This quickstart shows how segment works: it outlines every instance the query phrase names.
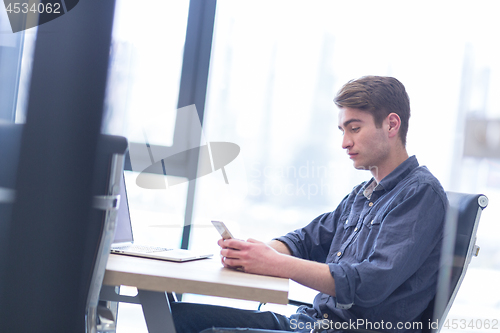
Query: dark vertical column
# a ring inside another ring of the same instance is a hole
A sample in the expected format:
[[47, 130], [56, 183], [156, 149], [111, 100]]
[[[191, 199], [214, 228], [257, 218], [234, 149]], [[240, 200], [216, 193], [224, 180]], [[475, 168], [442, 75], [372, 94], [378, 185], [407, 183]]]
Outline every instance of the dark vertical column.
[[0, 297], [0, 320], [3, 332], [84, 332], [84, 307], [87, 291], [82, 288], [84, 253], [91, 201], [91, 187], [96, 150], [103, 109], [114, 8], [114, 0], [86, 0], [80, 2], [74, 9], [58, 18], [39, 27], [36, 45], [27, 117], [22, 139], [17, 184], [17, 196], [13, 211], [6, 265], [6, 290]]
[[[195, 103], [201, 124], [203, 125], [203, 121], [209, 69], [215, 16], [216, 0], [191, 0], [190, 4], [187, 28], [179, 95], [178, 109]], [[181, 246], [183, 248], [188, 248], [191, 226], [196, 179], [189, 182], [185, 215], [185, 220]], [[191, 175], [196, 173], [198, 162], [197, 157], [187, 161], [187, 167], [191, 169], [186, 173]], [[202, 133], [198, 133], [198, 143]]]

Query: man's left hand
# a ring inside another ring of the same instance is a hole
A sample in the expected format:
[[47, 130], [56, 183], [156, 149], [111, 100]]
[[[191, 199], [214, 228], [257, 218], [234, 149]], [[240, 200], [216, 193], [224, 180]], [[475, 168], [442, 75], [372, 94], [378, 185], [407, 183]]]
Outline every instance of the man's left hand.
[[222, 263], [224, 267], [241, 270], [250, 273], [275, 276], [282, 277], [286, 277], [283, 267], [284, 260], [286, 255], [280, 253], [265, 243], [252, 239], [245, 241], [234, 239], [221, 240], [218, 243], [221, 248]]

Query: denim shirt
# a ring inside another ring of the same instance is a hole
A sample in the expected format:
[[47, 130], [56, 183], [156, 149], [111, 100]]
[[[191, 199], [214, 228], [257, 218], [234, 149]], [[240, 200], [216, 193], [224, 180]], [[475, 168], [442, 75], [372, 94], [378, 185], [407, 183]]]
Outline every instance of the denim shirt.
[[[328, 264], [335, 283], [336, 297], [319, 292], [314, 301], [313, 307], [302, 311], [314, 318], [345, 322], [351, 322], [361, 319], [379, 326], [379, 330], [388, 330], [403, 332], [419, 332], [418, 326], [409, 327], [412, 322], [419, 322], [423, 311], [435, 295], [445, 211], [447, 204], [446, 194], [439, 182], [425, 166], [419, 166], [416, 157], [412, 156], [396, 168], [378, 184], [372, 179], [357, 186], [347, 195], [333, 212], [322, 214], [305, 227], [278, 238], [287, 245], [294, 256]], [[380, 327], [382, 320], [385, 326]]]

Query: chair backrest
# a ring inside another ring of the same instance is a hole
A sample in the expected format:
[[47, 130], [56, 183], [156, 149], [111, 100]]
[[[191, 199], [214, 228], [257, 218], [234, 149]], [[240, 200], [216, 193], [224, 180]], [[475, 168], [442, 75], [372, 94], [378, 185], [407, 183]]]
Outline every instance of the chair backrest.
[[[128, 145], [127, 140], [123, 137], [107, 135], [101, 135], [98, 146], [93, 183], [93, 189], [94, 201], [92, 211], [90, 215], [88, 233], [85, 238], [87, 240], [85, 261], [82, 271], [82, 290], [88, 291], [88, 295], [83, 295], [82, 299], [86, 300], [86, 304], [81, 304], [82, 321], [85, 317], [86, 332], [95, 332], [96, 310], [100, 291], [105, 271], [106, 264], [114, 234], [117, 207], [119, 203], [120, 179], [123, 173], [124, 160]], [[9, 231], [10, 220], [15, 199], [16, 187], [15, 181], [17, 172], [23, 126], [22, 124], [0, 123], [0, 293], [4, 285], [4, 275], [5, 247]]]
[[124, 161], [127, 148], [127, 140], [123, 137], [107, 135], [101, 135], [99, 142], [94, 175], [93, 188], [94, 202], [89, 222], [91, 226], [88, 237], [86, 261], [84, 270], [85, 274], [83, 290], [88, 290], [87, 300], [85, 306], [86, 333], [93, 333], [97, 331], [97, 310], [100, 292], [112, 241], [113, 241], [117, 212], [120, 199], [120, 181], [123, 174]]
[[478, 225], [482, 211], [488, 205], [488, 200], [486, 196], [481, 194], [468, 194], [452, 192], [447, 192], [449, 203], [445, 220], [443, 245], [442, 249], [440, 269], [438, 279], [436, 296], [424, 313], [422, 320], [424, 333], [432, 333], [439, 332], [456, 296], [464, 277], [472, 256], [477, 256], [479, 248], [476, 244], [476, 234]]

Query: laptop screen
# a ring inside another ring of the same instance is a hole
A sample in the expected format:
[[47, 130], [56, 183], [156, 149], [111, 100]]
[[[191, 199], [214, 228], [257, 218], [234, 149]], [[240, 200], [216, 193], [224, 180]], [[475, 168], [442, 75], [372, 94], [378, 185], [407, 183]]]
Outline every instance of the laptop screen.
[[113, 244], [118, 243], [132, 242], [133, 238], [131, 222], [129, 210], [128, 200], [126, 192], [125, 183], [125, 178], [123, 172], [120, 183], [120, 202], [118, 210], [115, 232], [114, 237]]

